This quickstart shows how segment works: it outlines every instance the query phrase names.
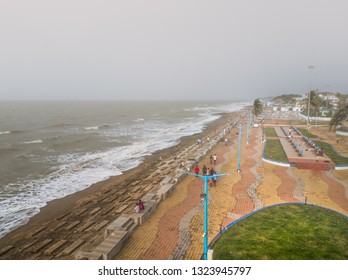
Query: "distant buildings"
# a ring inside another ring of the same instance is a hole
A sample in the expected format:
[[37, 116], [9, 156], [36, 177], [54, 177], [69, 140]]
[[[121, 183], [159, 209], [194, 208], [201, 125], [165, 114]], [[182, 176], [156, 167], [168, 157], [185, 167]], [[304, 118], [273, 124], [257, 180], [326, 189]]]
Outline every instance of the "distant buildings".
[[[263, 101], [263, 107], [267, 110], [265, 111], [271, 112], [269, 117], [273, 118], [277, 118], [287, 116], [305, 117], [308, 113], [307, 109], [308, 103], [308, 93], [300, 95], [301, 94], [292, 94], [284, 95], [276, 97], [271, 101]], [[317, 94], [323, 101], [321, 105], [317, 111], [313, 113], [312, 107], [311, 110], [311, 118], [316, 117], [331, 117], [338, 108], [341, 101], [339, 97], [343, 97], [346, 101], [347, 97], [343, 95], [329, 92], [321, 92]], [[315, 114], [315, 116], [312, 115]]]

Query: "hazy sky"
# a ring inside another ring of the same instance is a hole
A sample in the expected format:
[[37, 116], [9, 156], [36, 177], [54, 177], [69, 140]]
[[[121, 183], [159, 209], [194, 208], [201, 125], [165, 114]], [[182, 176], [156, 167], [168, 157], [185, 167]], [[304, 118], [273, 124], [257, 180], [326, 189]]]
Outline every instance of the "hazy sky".
[[241, 98], [251, 100], [258, 97], [307, 92], [311, 89], [348, 93], [348, 0], [143, 0], [0, 0], [0, 99], [234, 99]]

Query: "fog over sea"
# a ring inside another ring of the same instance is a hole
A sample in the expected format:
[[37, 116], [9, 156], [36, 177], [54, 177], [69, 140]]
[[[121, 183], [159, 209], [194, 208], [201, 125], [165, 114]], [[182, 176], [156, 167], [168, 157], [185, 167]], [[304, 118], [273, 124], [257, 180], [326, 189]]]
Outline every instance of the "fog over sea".
[[238, 110], [251, 103], [212, 101], [90, 101], [10, 101], [2, 101], [0, 107], [0, 238], [19, 226], [24, 224], [49, 201], [80, 191], [95, 183], [135, 167], [142, 163], [145, 156], [162, 149], [176, 145], [181, 137], [201, 132], [207, 124], [219, 118], [218, 113]]

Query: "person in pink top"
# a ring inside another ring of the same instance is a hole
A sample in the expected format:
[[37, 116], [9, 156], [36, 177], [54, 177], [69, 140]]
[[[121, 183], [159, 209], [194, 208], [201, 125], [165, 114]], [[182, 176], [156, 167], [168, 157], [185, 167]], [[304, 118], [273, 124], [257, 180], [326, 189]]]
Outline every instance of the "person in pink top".
[[198, 175], [200, 170], [198, 166], [199, 165], [196, 165], [194, 171], [196, 175]]

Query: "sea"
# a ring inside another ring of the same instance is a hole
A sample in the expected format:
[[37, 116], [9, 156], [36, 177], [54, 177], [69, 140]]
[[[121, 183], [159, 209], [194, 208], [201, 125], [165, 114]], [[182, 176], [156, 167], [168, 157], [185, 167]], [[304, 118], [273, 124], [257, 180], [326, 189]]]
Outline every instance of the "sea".
[[210, 123], [220, 117], [220, 113], [236, 111], [252, 103], [248, 102], [218, 101], [0, 101], [0, 238], [25, 223], [50, 201], [60, 198], [87, 188], [92, 184], [120, 174], [141, 164], [146, 156], [179, 143], [181, 137], [200, 133]]

